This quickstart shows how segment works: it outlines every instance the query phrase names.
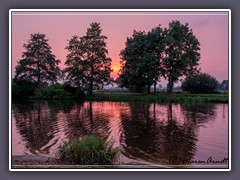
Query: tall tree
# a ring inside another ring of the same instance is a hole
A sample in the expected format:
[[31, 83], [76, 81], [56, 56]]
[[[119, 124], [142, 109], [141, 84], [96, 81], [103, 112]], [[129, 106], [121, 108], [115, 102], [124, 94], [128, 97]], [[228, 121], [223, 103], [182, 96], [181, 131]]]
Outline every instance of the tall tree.
[[145, 76], [142, 70], [143, 65], [144, 51], [144, 42], [146, 37], [146, 33], [143, 31], [144, 32], [139, 31], [139, 32], [134, 30], [132, 37], [128, 37], [126, 42], [125, 45], [125, 49], [124, 49], [120, 52], [121, 60], [121, 70], [120, 78], [122, 81], [122, 85], [133, 91], [140, 92], [142, 92], [147, 84]]
[[112, 62], [111, 58], [107, 57], [108, 53], [107, 46], [106, 48], [106, 43], [107, 37], [103, 35], [101, 35], [102, 30], [100, 26], [100, 23], [95, 22], [90, 24], [90, 26], [87, 30], [87, 34], [79, 39], [82, 43], [82, 49], [84, 53], [84, 57], [86, 64], [87, 68], [86, 72], [87, 71], [85, 75], [89, 90], [89, 95], [92, 95], [92, 92], [94, 88], [101, 88], [105, 85], [112, 84], [113, 80], [110, 75], [112, 71], [111, 66], [111, 62]]
[[144, 52], [147, 64], [144, 66], [146, 69], [147, 77], [148, 81], [147, 79], [148, 84], [147, 85], [148, 89], [148, 93], [150, 93], [150, 88], [153, 83], [154, 87], [154, 94], [156, 94], [156, 87], [157, 83], [159, 80], [162, 73], [162, 68], [161, 64], [162, 54], [164, 50], [165, 46], [165, 42], [164, 44], [165, 38], [165, 33], [161, 26], [159, 25], [159, 26], [154, 28], [150, 31], [147, 34], [145, 42], [145, 50]]
[[15, 79], [20, 80], [24, 80], [32, 82], [39, 84], [45, 82], [45, 83], [56, 82], [58, 78], [61, 74], [61, 71], [58, 65], [59, 65], [60, 61], [55, 58], [55, 55], [53, 55], [52, 51], [45, 34], [35, 33], [36, 34], [31, 34], [30, 38], [27, 43], [23, 45], [26, 51], [22, 53], [22, 59], [18, 63], [16, 67], [16, 72]]
[[200, 59], [200, 54], [199, 52], [200, 48], [200, 44], [198, 40], [194, 35], [191, 29], [189, 29], [188, 24], [182, 24], [178, 21], [173, 21], [169, 23], [169, 27], [166, 31], [166, 37], [165, 44], [166, 42], [165, 56], [163, 59], [163, 70], [164, 70], [163, 74], [166, 79], [168, 79], [168, 92], [171, 93], [173, 88], [174, 83], [178, 81], [180, 77], [184, 76], [188, 76], [188, 75], [198, 71], [197, 66], [198, 66], [198, 62]]
[[156, 84], [159, 79], [161, 64], [160, 60], [162, 55], [162, 52], [164, 48], [164, 42], [163, 44], [164, 36], [163, 31], [161, 27], [153, 28], [150, 32], [146, 33], [145, 31], [141, 32], [142, 31], [134, 31], [132, 37], [127, 38], [126, 45], [125, 49], [121, 51], [120, 55], [122, 60], [121, 62], [122, 66], [120, 78], [122, 79], [121, 84], [122, 82], [124, 86], [136, 91], [141, 92], [146, 86], [148, 94], [150, 94], [150, 87], [154, 84], [156, 87]]
[[80, 89], [82, 89], [86, 84], [87, 83], [86, 78], [87, 65], [85, 60], [84, 58], [84, 54], [82, 42], [79, 37], [75, 35], [68, 42], [68, 44], [66, 48], [64, 48], [68, 50], [68, 53], [66, 57], [66, 61], [65, 63], [66, 67], [63, 71], [66, 75], [66, 79], [68, 83], [72, 86], [76, 86]]
[[67, 80], [74, 85], [81, 86], [88, 90], [89, 95], [92, 95], [93, 89], [101, 88], [105, 85], [111, 84], [114, 80], [110, 77], [111, 69], [111, 64], [112, 60], [108, 57], [107, 58], [108, 51], [106, 47], [106, 41], [107, 37], [102, 35], [101, 34], [102, 30], [99, 23], [95, 22], [90, 24], [90, 28], [87, 29], [86, 35], [81, 37], [75, 36], [70, 40], [68, 45], [66, 48], [69, 52], [65, 65], [67, 66], [64, 70], [65, 73], [67, 73]]

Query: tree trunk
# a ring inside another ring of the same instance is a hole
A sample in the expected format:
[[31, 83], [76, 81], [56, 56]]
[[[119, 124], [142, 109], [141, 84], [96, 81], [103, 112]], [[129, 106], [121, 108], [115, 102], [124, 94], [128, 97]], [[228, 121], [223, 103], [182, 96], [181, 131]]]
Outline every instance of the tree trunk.
[[[91, 71], [90, 84], [90, 88], [89, 95], [92, 96], [93, 92], [92, 94], [93, 88], [93, 77], [94, 71], [93, 73], [94, 69], [94, 56], [92, 51], [91, 56], [91, 63], [90, 61], [91, 65]], [[94, 48], [94, 44], [92, 48], [93, 50]]]
[[40, 73], [38, 71], [38, 78], [37, 83], [39, 87], [40, 81]]
[[91, 73], [90, 82], [90, 86], [89, 95], [92, 96], [93, 86], [93, 60], [92, 58], [91, 67]]
[[[39, 84], [40, 84], [40, 60], [38, 56], [38, 62], [37, 62], [37, 72], [38, 74], [37, 74], [37, 77], [38, 79], [37, 79], [37, 86], [39, 87]], [[39, 56], [39, 55], [38, 55]]]
[[150, 90], [151, 86], [149, 83], [147, 89], [147, 94], [150, 94]]
[[154, 95], [156, 95], [156, 87], [157, 83], [155, 79], [154, 86]]
[[89, 94], [91, 96], [92, 96], [93, 86], [93, 78], [91, 77], [90, 85]]
[[168, 93], [170, 93], [171, 94], [173, 90], [173, 81], [171, 77], [169, 77], [168, 84]]
[[[38, 72], [37, 76], [38, 80], [37, 78], [37, 85], [39, 88], [40, 80], [41, 80], [40, 77], [40, 62], [39, 51], [39, 47], [37, 50], [37, 74]], [[37, 40], [37, 45], [39, 45], [39, 43]]]

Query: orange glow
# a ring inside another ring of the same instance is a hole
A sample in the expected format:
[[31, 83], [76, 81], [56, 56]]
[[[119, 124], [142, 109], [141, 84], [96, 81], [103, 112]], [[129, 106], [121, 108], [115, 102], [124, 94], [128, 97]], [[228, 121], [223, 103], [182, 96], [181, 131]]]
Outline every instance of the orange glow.
[[112, 66], [112, 68], [113, 72], [117, 73], [120, 69], [120, 67], [116, 65]]

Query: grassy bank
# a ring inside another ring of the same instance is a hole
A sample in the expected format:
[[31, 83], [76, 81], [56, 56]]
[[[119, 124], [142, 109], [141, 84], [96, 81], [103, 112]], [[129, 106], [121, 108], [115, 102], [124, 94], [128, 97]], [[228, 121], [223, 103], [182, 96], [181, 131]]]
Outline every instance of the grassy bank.
[[172, 95], [166, 94], [148, 95], [144, 94], [130, 93], [115, 93], [104, 92], [100, 93], [95, 93], [94, 96], [88, 96], [84, 97], [84, 100], [106, 101], [140, 101], [151, 102], [166, 103], [171, 102], [175, 103], [194, 102], [208, 102], [227, 103], [228, 101], [228, 95], [226, 94], [176, 94], [170, 94]]

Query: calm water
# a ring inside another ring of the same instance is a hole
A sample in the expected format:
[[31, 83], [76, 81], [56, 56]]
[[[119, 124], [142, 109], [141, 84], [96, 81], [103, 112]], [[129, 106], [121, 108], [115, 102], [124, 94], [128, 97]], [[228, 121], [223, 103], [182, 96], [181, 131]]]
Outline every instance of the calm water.
[[[226, 166], [228, 162], [217, 163], [215, 162], [213, 166], [213, 161], [220, 161], [228, 157], [228, 104], [219, 104], [209, 103], [189, 105], [173, 104], [148, 104], [140, 102], [85, 102], [57, 101], [19, 101], [13, 102], [12, 109], [12, 155], [31, 155], [54, 156], [57, 148], [63, 140], [80, 138], [86, 135], [99, 135], [114, 141], [114, 146], [121, 149], [120, 164], [133, 164], [156, 165], [163, 166], [184, 164], [185, 165], [199, 165], [199, 161], [205, 161], [200, 164], [203, 166], [219, 167]], [[212, 161], [208, 160], [211, 156]]]

